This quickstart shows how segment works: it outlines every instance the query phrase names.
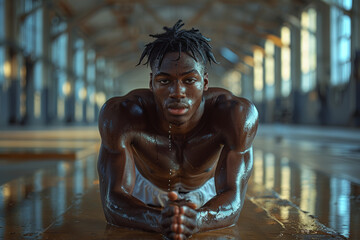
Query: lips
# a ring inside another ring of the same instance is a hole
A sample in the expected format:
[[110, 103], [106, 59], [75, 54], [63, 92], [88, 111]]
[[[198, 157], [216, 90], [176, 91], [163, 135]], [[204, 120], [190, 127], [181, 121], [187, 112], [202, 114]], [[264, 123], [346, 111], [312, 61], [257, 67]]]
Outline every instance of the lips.
[[181, 103], [171, 103], [173, 104], [169, 104], [167, 107], [168, 112], [173, 115], [183, 115], [187, 113], [189, 109], [188, 106], [188, 105]]
[[178, 109], [174, 108], [168, 108], [169, 113], [173, 115], [183, 115], [189, 110], [186, 108], [176, 108]]

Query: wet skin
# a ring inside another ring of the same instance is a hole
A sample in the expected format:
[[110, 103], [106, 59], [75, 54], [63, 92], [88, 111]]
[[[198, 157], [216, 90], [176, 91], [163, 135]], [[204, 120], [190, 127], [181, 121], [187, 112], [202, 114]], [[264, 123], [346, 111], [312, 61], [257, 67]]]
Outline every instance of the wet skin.
[[[249, 177], [253, 166], [252, 151], [252, 143], [256, 133], [258, 121], [257, 110], [248, 100], [234, 96], [228, 91], [218, 88], [208, 88], [208, 76], [202, 65], [184, 52], [177, 61], [178, 53], [167, 53], [160, 67], [153, 67], [150, 76], [150, 89], [134, 90], [125, 96], [112, 98], [105, 103], [99, 116], [99, 129], [102, 140], [98, 164], [101, 196], [106, 219], [111, 224], [146, 230], [159, 232], [171, 239], [185, 239], [198, 232], [231, 226], [236, 223], [242, 207]], [[142, 175], [162, 190], [168, 191], [169, 178], [171, 183], [168, 202], [165, 207], [149, 206], [131, 195], [135, 184], [135, 166]], [[197, 206], [178, 197], [176, 193], [179, 189], [190, 191], [198, 188], [214, 176], [217, 195], [202, 206]], [[171, 152], [169, 148], [169, 124], [171, 124]], [[168, 175], [172, 168], [172, 176]]]

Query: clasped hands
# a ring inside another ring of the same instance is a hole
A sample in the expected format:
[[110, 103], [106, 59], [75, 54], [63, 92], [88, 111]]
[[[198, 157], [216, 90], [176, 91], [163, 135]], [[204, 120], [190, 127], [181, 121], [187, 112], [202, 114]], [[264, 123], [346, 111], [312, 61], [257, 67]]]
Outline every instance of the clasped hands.
[[161, 220], [160, 224], [162, 228], [163, 233], [166, 238], [171, 239], [180, 240], [189, 238], [192, 234], [198, 232], [197, 222], [197, 218], [198, 212], [196, 211], [197, 205], [189, 201], [183, 199], [179, 199], [177, 192], [169, 192], [168, 195], [169, 200], [166, 205], [163, 209], [161, 213]]

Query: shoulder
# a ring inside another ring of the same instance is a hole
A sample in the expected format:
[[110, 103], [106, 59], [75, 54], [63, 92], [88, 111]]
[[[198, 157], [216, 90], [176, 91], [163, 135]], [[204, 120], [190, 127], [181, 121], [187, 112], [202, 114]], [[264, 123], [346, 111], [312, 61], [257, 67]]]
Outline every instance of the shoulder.
[[256, 108], [252, 102], [245, 98], [235, 96], [229, 91], [225, 89], [219, 88], [209, 88], [209, 91], [205, 97], [215, 112], [220, 112], [224, 114], [229, 115], [229, 114], [237, 120], [251, 120], [247, 118], [253, 119], [253, 120], [257, 119], [258, 113]]
[[98, 125], [100, 134], [103, 142], [110, 141], [115, 144], [120, 137], [126, 133], [134, 129], [141, 129], [144, 123], [143, 119], [146, 118], [146, 112], [149, 107], [151, 107], [152, 99], [152, 94], [149, 90], [143, 89], [139, 89], [130, 92], [124, 96], [111, 98], [105, 102], [100, 111]]
[[258, 124], [258, 111], [252, 102], [245, 98], [235, 96], [230, 92], [224, 89], [218, 88], [214, 89], [211, 89], [212, 101], [211, 99], [213, 112], [212, 116], [215, 125], [218, 130], [224, 134], [224, 138], [231, 148], [236, 148], [243, 151], [249, 148], [256, 133]]

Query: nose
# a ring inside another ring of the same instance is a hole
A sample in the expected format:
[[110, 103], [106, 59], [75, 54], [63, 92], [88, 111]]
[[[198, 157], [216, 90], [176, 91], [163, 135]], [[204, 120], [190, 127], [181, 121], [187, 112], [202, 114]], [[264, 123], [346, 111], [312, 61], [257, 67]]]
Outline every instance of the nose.
[[174, 81], [174, 83], [172, 87], [171, 88], [170, 93], [170, 97], [173, 98], [185, 98], [186, 94], [185, 93], [185, 88], [181, 81], [177, 80], [178, 81]]

